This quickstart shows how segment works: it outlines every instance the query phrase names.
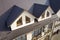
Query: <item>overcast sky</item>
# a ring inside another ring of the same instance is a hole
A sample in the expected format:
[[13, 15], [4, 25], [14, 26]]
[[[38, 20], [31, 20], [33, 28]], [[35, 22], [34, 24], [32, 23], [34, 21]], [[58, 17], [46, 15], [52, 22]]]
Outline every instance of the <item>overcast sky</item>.
[[27, 10], [34, 4], [32, 3], [44, 4], [48, 5], [48, 3], [49, 5], [48, 0], [0, 0], [0, 13], [3, 13], [11, 7], [11, 6], [16, 5]]

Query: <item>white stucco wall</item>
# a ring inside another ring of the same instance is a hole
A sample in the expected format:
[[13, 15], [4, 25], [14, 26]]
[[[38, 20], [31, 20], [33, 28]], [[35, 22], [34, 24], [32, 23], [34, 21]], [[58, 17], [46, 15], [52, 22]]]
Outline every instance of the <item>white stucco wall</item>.
[[[12, 30], [19, 29], [17, 28], [22, 28], [23, 27], [31, 24], [34, 23], [34, 19], [35, 17], [28, 12], [27, 11], [23, 11], [25, 12], [21, 13], [21, 15], [10, 25]], [[20, 18], [21, 16], [22, 18], [22, 22], [23, 24], [17, 27], [17, 23], [16, 23]], [[26, 19], [25, 16], [28, 16], [29, 17], [31, 22], [30, 23], [26, 23]]]
[[33, 33], [34, 32], [30, 32], [28, 33], [27, 34], [27, 40], [32, 40], [32, 39], [33, 35], [32, 37]]

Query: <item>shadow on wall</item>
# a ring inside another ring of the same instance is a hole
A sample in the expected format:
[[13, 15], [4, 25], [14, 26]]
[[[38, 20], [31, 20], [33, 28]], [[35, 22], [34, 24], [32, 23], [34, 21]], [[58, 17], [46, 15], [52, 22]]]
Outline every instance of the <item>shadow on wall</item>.
[[9, 27], [8, 28], [6, 23], [7, 19], [11, 13], [12, 8], [9, 8], [5, 13], [0, 16], [0, 31], [10, 31], [11, 30]]

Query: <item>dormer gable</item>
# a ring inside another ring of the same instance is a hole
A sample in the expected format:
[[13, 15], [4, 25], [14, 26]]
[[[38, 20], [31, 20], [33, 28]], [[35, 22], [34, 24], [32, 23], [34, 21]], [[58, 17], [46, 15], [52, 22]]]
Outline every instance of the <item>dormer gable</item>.
[[33, 23], [34, 23], [34, 21], [35, 17], [33, 15], [26, 11], [23, 11], [20, 16], [18, 16], [14, 22], [10, 25], [12, 30], [13, 30], [24, 27], [25, 26], [29, 25]]
[[54, 14], [56, 14], [54, 12], [50, 6], [49, 5], [46, 9], [41, 15], [38, 19], [38, 21], [40, 21], [46, 19], [50, 17]]
[[46, 16], [47, 18], [52, 16], [54, 13], [52, 9], [49, 5], [46, 5], [34, 3], [30, 9], [29, 12], [30, 12], [36, 17], [38, 21], [42, 19], [46, 19]]
[[19, 7], [15, 5], [12, 7], [11, 13], [10, 11], [9, 15], [10, 14], [7, 19], [7, 23], [6, 21], [8, 27], [11, 27], [11, 30], [15, 30], [16, 29], [21, 28], [30, 24], [34, 23], [34, 21], [35, 17], [30, 13], [26, 10]]

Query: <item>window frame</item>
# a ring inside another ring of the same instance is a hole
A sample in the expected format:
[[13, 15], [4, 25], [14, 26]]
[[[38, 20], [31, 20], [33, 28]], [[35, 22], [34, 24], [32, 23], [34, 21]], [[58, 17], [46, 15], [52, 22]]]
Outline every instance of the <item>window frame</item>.
[[[18, 27], [19, 26], [22, 25], [24, 23], [22, 22], [22, 17], [20, 17], [20, 19], [16, 22]], [[21, 20], [20, 19], [21, 19]], [[21, 23], [20, 22], [21, 22]], [[20, 24], [19, 24], [20, 23]]]
[[41, 18], [45, 18], [45, 11], [41, 16]]
[[47, 16], [45, 17], [49, 17], [49, 12], [47, 10]]
[[26, 20], [25, 18], [26, 22], [26, 23], [30, 23], [31, 21], [31, 19], [27, 16], [25, 16]]

